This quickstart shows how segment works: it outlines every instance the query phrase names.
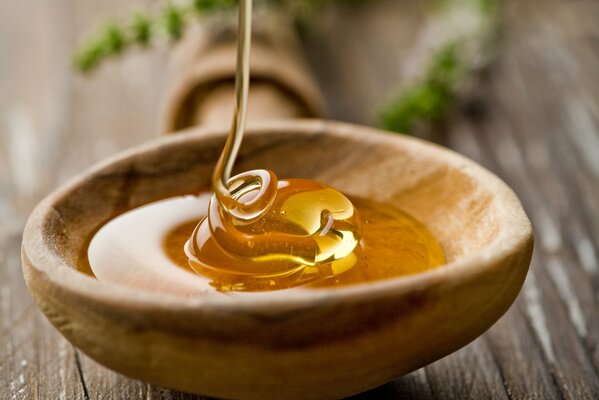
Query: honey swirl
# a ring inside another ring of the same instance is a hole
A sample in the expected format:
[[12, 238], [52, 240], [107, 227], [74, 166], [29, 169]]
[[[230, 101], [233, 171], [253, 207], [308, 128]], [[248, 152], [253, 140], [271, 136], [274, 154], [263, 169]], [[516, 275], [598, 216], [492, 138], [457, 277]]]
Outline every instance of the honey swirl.
[[[242, 142], [247, 116], [250, 68], [252, 0], [240, 0], [239, 5], [238, 42], [235, 107], [231, 129], [223, 151], [215, 169], [212, 182], [213, 196], [210, 202], [208, 215], [199, 223], [185, 247], [191, 266], [199, 273], [214, 271], [246, 278], [251, 277], [265, 281], [268, 287], [278, 287], [277, 278], [287, 277], [291, 274], [303, 275], [307, 267], [314, 269], [347, 258], [343, 265], [354, 265], [348, 261], [357, 258], [353, 254], [361, 238], [361, 222], [350, 200], [338, 191], [324, 184], [304, 179], [279, 180], [273, 172], [268, 170], [256, 170], [243, 173], [231, 178], [233, 167]], [[245, 285], [240, 290], [247, 290]]]

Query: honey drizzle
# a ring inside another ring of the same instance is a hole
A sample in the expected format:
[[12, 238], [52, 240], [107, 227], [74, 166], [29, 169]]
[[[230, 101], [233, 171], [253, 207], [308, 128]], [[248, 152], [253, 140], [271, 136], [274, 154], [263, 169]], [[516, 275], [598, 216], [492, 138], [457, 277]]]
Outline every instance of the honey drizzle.
[[226, 208], [230, 205], [229, 199], [234, 198], [235, 194], [230, 191], [230, 184], [231, 174], [242, 142], [247, 120], [250, 76], [251, 43], [252, 37], [252, 0], [239, 0], [238, 28], [237, 53], [237, 64], [235, 86], [235, 106], [229, 135], [222, 153], [213, 172], [212, 187], [221, 205]]
[[239, 5], [235, 108], [230, 132], [212, 178], [213, 197], [210, 202], [208, 214], [197, 226], [185, 246], [185, 251], [194, 270], [203, 275], [230, 275], [228, 280], [239, 283], [221, 287], [220, 290], [268, 290], [289, 287], [291, 281], [300, 285], [306, 276], [328, 277], [346, 271], [354, 265], [357, 257], [353, 252], [358, 245], [361, 234], [361, 222], [350, 200], [338, 191], [318, 182], [302, 179], [279, 180], [273, 172], [268, 170], [256, 170], [243, 173], [231, 178], [231, 173], [242, 142], [247, 116], [250, 68], [252, 0], [240, 0]]

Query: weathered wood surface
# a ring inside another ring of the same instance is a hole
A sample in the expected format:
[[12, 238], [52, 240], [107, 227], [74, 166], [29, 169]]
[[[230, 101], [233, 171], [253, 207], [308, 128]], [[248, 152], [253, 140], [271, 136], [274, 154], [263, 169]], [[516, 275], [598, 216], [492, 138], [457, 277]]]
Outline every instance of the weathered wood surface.
[[[518, 302], [493, 328], [466, 348], [434, 364], [357, 398], [410, 398], [421, 399], [474, 398], [543, 398], [591, 399], [599, 397], [599, 264], [598, 259], [599, 213], [599, 5], [596, 1], [505, 0], [501, 56], [481, 86], [477, 102], [460, 108], [453, 119], [437, 133], [437, 140], [476, 160], [501, 176], [519, 195], [536, 228], [537, 243], [532, 269]], [[147, 5], [155, 2], [129, 1], [56, 0], [52, 2], [0, 0], [0, 316], [0, 398], [73, 398], [114, 399], [160, 398], [183, 399], [196, 397], [161, 389], [122, 377], [94, 363], [67, 343], [37, 311], [24, 286], [20, 269], [19, 249], [22, 224], [32, 206], [44, 194], [85, 167], [118, 150], [151, 138], [155, 130], [165, 49], [148, 54], [132, 54], [101, 69], [92, 79], [77, 77], [68, 70], [68, 54], [76, 38], [102, 16], [118, 14], [137, 5]], [[321, 41], [308, 45], [328, 97], [331, 117], [354, 122], [370, 123], [372, 105], [380, 102], [398, 75], [399, 54], [389, 50], [403, 46], [397, 38], [402, 2], [387, 0], [353, 11], [349, 7], [328, 20]]]

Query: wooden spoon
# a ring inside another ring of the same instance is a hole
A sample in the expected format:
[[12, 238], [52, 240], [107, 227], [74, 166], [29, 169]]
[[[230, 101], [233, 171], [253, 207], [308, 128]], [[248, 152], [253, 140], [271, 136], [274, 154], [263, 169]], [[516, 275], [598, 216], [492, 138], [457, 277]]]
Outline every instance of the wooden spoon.
[[[271, 168], [281, 177], [304, 177], [324, 182], [350, 194], [394, 204], [424, 222], [442, 244], [450, 264], [422, 274], [361, 285], [311, 291], [279, 291], [238, 299], [207, 295], [191, 297], [160, 294], [99, 281], [77, 270], [77, 261], [91, 235], [116, 213], [169, 197], [208, 189], [212, 170], [222, 148], [232, 106], [235, 51], [232, 37], [223, 32], [218, 39], [201, 27], [187, 36], [173, 57], [161, 128], [165, 134], [201, 123], [213, 128], [192, 128], [182, 134], [149, 143], [112, 158], [86, 172], [45, 199], [33, 212], [25, 229], [22, 255], [25, 280], [41, 310], [66, 338], [99, 363], [128, 376], [172, 388], [216, 397], [258, 399], [271, 398], [336, 398], [361, 392], [428, 364], [460, 348], [489, 328], [512, 304], [526, 276], [532, 252], [532, 228], [517, 198], [502, 181], [476, 164], [452, 152], [418, 140], [351, 125], [314, 120], [261, 123], [251, 128], [239, 158], [238, 171], [260, 168]], [[255, 41], [250, 115], [257, 121], [280, 117], [313, 117], [322, 115], [322, 98], [296, 49], [294, 38], [287, 25], [276, 26]]]
[[126, 375], [163, 386], [216, 397], [257, 399], [272, 398], [336, 398], [361, 392], [426, 365], [464, 346], [489, 328], [513, 303], [526, 277], [533, 246], [531, 225], [515, 195], [501, 180], [478, 165], [457, 154], [426, 142], [352, 125], [314, 120], [264, 123], [249, 130], [238, 164], [239, 171], [267, 167], [283, 177], [302, 177], [322, 181], [348, 193], [394, 204], [424, 222], [440, 241], [450, 264], [426, 273], [367, 284], [310, 291], [279, 291], [237, 301], [217, 296], [179, 297], [132, 289], [100, 281], [77, 271], [77, 260], [91, 234], [116, 212], [184, 193], [194, 193], [208, 187], [212, 170], [224, 142], [225, 130], [200, 129], [151, 142], [110, 159], [78, 177], [46, 198], [35, 210], [27, 223], [23, 243], [23, 266], [26, 283], [42, 311], [67, 339], [101, 364]]

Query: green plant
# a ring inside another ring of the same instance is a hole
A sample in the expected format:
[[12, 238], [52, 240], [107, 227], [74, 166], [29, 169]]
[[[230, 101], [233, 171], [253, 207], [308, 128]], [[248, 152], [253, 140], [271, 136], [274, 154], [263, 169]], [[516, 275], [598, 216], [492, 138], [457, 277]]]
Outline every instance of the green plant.
[[89, 72], [97, 67], [106, 59], [120, 54], [127, 49], [135, 46], [146, 47], [150, 45], [152, 41], [164, 36], [173, 41], [178, 40], [182, 35], [190, 17], [221, 11], [232, 8], [236, 4], [236, 0], [193, 0], [179, 6], [169, 2], [155, 16], [145, 12], [138, 11], [127, 21], [118, 23], [114, 21], [106, 23], [90, 38], [86, 40], [76, 52], [73, 59], [74, 65], [80, 72]]
[[425, 121], [438, 121], [445, 116], [452, 103], [455, 86], [461, 79], [465, 71], [465, 67], [459, 57], [456, 43], [448, 43], [435, 54], [429, 69], [421, 81], [406, 88], [395, 98], [391, 100], [382, 107], [380, 115], [381, 124], [384, 128], [398, 132], [407, 132], [413, 129], [417, 123]]
[[[414, 52], [419, 55], [415, 74], [407, 74], [400, 88], [380, 107], [379, 124], [384, 128], [398, 132], [409, 132], [419, 125], [440, 120], [448, 114], [460, 90], [476, 72], [490, 60], [487, 54], [497, 29], [498, 0], [436, 0], [437, 6], [429, 20], [428, 27], [424, 29], [423, 40], [415, 46]], [[160, 38], [166, 38], [171, 41], [179, 40], [192, 19], [215, 13], [231, 11], [236, 5], [238, 0], [189, 0], [175, 4], [169, 1], [155, 16], [147, 12], [136, 12], [128, 21], [118, 22], [112, 21], [103, 25], [96, 34], [84, 42], [74, 56], [74, 65], [80, 72], [90, 72], [99, 66], [105, 59], [116, 56], [133, 47], [147, 47]], [[290, 12], [313, 10], [334, 0], [257, 0], [261, 6], [284, 7]], [[461, 24], [464, 19], [470, 24]]]
[[[416, 53], [425, 54], [417, 63], [417, 67], [411, 65], [412, 70], [420, 71], [408, 77], [404, 85], [380, 108], [379, 117], [382, 128], [398, 132], [411, 132], [419, 125], [441, 120], [449, 113], [461, 88], [467, 85], [469, 80], [492, 59], [491, 54], [498, 26], [498, 0], [465, 0], [459, 1], [443, 0], [438, 2], [438, 7], [429, 27], [435, 33], [434, 38], [425, 30], [422, 42], [416, 46]], [[428, 49], [424, 53], [421, 48]]]

